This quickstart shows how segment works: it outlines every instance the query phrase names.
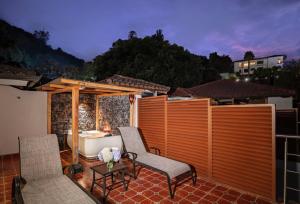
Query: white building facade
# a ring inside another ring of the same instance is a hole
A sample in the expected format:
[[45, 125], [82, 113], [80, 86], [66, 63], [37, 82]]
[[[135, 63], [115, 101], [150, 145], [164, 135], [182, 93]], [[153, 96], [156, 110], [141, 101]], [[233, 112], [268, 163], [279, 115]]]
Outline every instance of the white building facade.
[[247, 60], [242, 60], [234, 61], [234, 71], [235, 73], [239, 73], [242, 75], [249, 75], [253, 74], [255, 70], [260, 68], [265, 69], [276, 67], [278, 67], [282, 68], [284, 64], [285, 58], [286, 60], [286, 55], [271, 55], [273, 56], [261, 57], [263, 58], [258, 58], [251, 60], [250, 59], [250, 64]]

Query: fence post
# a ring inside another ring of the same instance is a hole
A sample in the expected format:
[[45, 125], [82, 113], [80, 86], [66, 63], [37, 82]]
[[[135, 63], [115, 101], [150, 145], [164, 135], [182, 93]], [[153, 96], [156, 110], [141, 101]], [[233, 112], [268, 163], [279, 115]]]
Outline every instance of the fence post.
[[208, 103], [208, 176], [211, 177], [212, 177], [212, 108], [211, 103], [209, 98]]
[[164, 134], [165, 138], [165, 156], [167, 156], [167, 132], [168, 124], [168, 120], [167, 115], [168, 117], [167, 113], [168, 109], [168, 98], [166, 95], [164, 103], [164, 118], [165, 122], [164, 120], [165, 126], [165, 136]]

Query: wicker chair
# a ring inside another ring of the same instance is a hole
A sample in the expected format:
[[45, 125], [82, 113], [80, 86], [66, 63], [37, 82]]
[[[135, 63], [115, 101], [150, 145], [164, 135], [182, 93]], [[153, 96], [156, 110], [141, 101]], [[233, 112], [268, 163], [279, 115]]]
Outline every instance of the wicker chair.
[[[67, 176], [63, 174], [59, 151], [57, 138], [56, 135], [46, 135], [48, 136], [19, 138], [20, 168], [20, 176], [14, 177], [12, 189], [12, 199], [13, 203], [26, 203], [34, 204], [41, 203], [45, 204], [62, 203], [86, 203], [90, 204], [95, 203], [101, 203], [97, 199], [92, 196], [89, 192], [82, 187], [73, 179], [71, 173]], [[69, 172], [74, 172], [71, 166]]]
[[[170, 197], [173, 198], [175, 194], [176, 188], [180, 181], [190, 177], [192, 179], [194, 186], [196, 183], [197, 175], [195, 169], [192, 165], [171, 159], [158, 155], [157, 155], [160, 151], [158, 149], [151, 147], [155, 150], [156, 154], [154, 154], [147, 152], [147, 151], [137, 128], [131, 127], [119, 127], [120, 132], [122, 136], [125, 151], [128, 155], [128, 157], [132, 160], [133, 164], [133, 175], [135, 179], [137, 177], [136, 170], [137, 165], [143, 166], [154, 170], [165, 175], [166, 175], [168, 184]], [[176, 180], [172, 183], [172, 179]], [[172, 189], [172, 184], [175, 186]]]

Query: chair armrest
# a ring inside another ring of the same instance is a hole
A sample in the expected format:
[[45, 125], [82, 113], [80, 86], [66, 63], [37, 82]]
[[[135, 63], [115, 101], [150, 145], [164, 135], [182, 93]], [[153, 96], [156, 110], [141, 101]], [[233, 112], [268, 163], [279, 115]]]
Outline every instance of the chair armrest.
[[128, 155], [129, 153], [132, 157], [132, 160], [135, 161], [137, 157], [137, 154], [133, 152], [126, 152], [127, 156], [130, 156]]
[[22, 204], [24, 203], [21, 191], [21, 185], [25, 185], [26, 183], [25, 179], [19, 176], [15, 176], [13, 179], [12, 186], [12, 203], [15, 204]]
[[156, 155], [160, 155], [160, 149], [159, 149], [155, 147], [149, 147], [149, 150], [153, 149]]

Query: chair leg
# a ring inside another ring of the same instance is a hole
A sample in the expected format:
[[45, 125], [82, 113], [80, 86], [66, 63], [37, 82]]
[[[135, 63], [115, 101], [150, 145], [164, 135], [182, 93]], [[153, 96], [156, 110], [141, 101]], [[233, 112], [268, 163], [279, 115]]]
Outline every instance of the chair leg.
[[172, 184], [171, 180], [169, 176], [167, 176], [167, 180], [168, 184], [169, 192], [171, 199], [173, 199], [175, 195], [176, 187], [176, 182], [173, 189], [172, 188]]
[[135, 180], [137, 178], [136, 171], [136, 164], [134, 160], [133, 161], [133, 176]]
[[192, 170], [191, 171], [192, 182], [195, 187], [197, 179], [197, 174], [195, 170], [194, 169]]

